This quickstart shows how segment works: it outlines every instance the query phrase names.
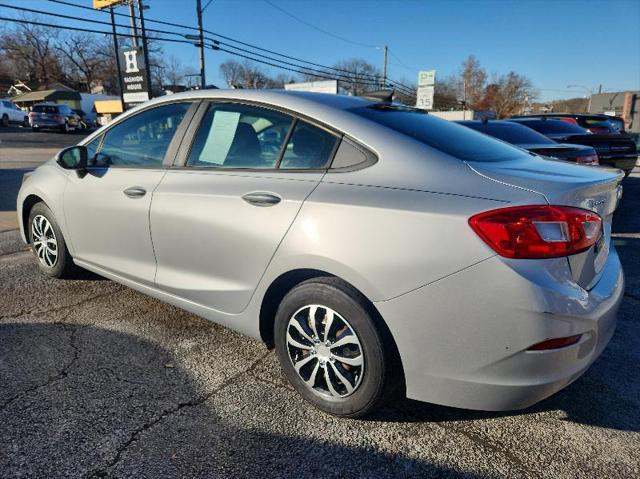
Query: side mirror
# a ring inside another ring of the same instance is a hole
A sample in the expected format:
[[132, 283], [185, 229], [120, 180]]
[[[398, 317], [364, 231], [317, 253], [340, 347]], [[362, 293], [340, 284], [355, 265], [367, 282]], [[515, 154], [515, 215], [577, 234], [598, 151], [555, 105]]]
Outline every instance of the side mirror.
[[87, 168], [88, 158], [88, 152], [86, 147], [78, 145], [66, 148], [60, 151], [56, 156], [56, 160], [59, 165], [66, 169], [75, 170], [84, 170]]

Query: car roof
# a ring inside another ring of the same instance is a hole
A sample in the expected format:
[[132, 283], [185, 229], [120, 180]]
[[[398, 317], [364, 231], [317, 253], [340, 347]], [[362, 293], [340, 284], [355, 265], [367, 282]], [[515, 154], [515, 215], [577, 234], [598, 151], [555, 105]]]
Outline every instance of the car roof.
[[305, 104], [310, 105], [314, 104], [328, 106], [339, 109], [346, 109], [373, 104], [378, 102], [360, 97], [352, 96], [300, 91], [289, 91], [281, 89], [264, 90], [248, 89], [205, 89], [182, 92], [158, 98], [158, 101], [166, 100], [195, 99], [221, 99], [242, 100], [276, 104], [283, 107]]

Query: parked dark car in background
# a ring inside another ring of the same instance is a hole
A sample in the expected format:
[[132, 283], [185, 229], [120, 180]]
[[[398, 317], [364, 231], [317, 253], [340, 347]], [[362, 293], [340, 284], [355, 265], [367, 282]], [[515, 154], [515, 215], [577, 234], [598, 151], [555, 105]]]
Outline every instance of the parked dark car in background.
[[499, 120], [482, 121], [476, 120], [470, 121], [458, 121], [458, 123], [480, 132], [520, 147], [536, 154], [586, 165], [599, 165], [598, 157], [593, 147], [582, 145], [557, 143], [531, 128], [512, 122]]
[[583, 114], [561, 113], [550, 113], [548, 114], [514, 116], [511, 118], [549, 118], [558, 119], [575, 124], [595, 134], [625, 134], [625, 127], [623, 118], [600, 114]]
[[60, 130], [64, 132], [69, 132], [75, 130], [80, 129], [81, 117], [77, 114], [68, 106], [63, 104], [47, 103], [41, 103], [33, 106], [32, 110], [29, 114], [29, 121], [32, 128], [35, 132], [42, 129], [51, 129]]
[[79, 129], [90, 129], [95, 128], [95, 124], [82, 109], [73, 109], [72, 111], [77, 114], [80, 118]]
[[532, 128], [558, 143], [564, 143], [579, 144], [593, 147], [598, 155], [600, 165], [611, 166], [623, 170], [628, 176], [635, 166], [638, 156], [635, 142], [627, 134], [595, 134], [575, 124], [554, 118], [542, 117], [520, 117], [507, 120]]

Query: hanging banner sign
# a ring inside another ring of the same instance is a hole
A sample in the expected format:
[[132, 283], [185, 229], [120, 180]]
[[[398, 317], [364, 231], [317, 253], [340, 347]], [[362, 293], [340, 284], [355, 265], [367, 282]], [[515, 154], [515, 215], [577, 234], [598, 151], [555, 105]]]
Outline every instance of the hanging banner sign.
[[149, 85], [147, 84], [143, 51], [141, 47], [135, 48], [128, 48], [120, 50], [119, 59], [121, 67], [123, 91], [123, 101], [126, 103], [141, 103], [149, 100]]

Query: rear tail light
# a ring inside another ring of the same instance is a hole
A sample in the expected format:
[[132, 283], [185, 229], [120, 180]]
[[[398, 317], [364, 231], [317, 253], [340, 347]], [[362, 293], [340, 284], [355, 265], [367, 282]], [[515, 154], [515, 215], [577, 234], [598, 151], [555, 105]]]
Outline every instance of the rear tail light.
[[584, 156], [578, 156], [575, 161], [579, 164], [588, 165], [599, 165], [599, 159], [597, 155], [588, 155]]
[[582, 336], [583, 335], [580, 334], [567, 337], [550, 339], [536, 344], [528, 348], [529, 351], [540, 351], [556, 349], [562, 348], [568, 346], [573, 345], [579, 342]]
[[576, 120], [572, 118], [562, 117], [557, 118], [563, 121], [577, 125], [577, 120]]
[[550, 258], [567, 256], [587, 250], [598, 241], [602, 232], [602, 221], [598, 213], [578, 208], [565, 206], [534, 205], [503, 208], [477, 214], [469, 219], [469, 226], [497, 253], [506, 258], [529, 259]]

